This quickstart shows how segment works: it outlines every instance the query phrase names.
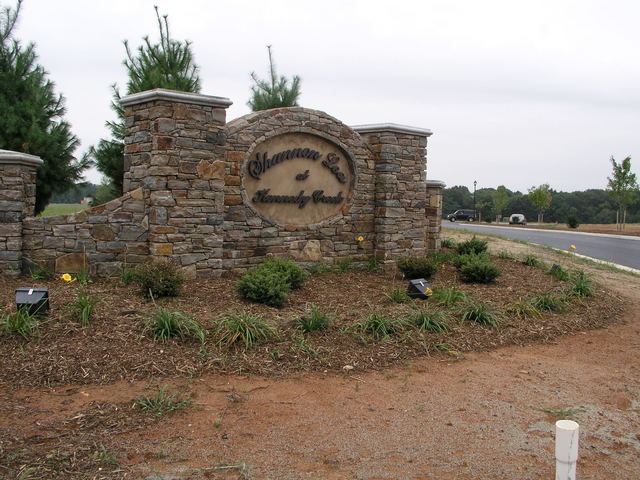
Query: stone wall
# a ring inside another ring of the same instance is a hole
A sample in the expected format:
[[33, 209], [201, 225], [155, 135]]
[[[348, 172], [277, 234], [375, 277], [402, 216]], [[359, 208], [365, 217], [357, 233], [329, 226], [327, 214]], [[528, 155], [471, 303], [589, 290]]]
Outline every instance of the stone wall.
[[0, 273], [14, 276], [20, 274], [22, 266], [23, 250], [23, 239], [22, 222], [25, 217], [33, 214], [35, 205], [36, 168], [43, 163], [40, 158], [22, 153], [0, 150]]
[[443, 190], [446, 186], [444, 182], [436, 180], [427, 180], [426, 184], [427, 196], [427, 205], [425, 209], [426, 223], [426, 246], [429, 251], [438, 251], [441, 247], [441, 227], [442, 217], [443, 195]]
[[[331, 262], [348, 257], [362, 260], [375, 256], [389, 263], [399, 256], [418, 255], [439, 247], [441, 203], [437, 185], [428, 186], [425, 177], [427, 139], [431, 131], [391, 124], [365, 125], [352, 128], [325, 113], [300, 107], [275, 109], [246, 115], [227, 124], [225, 118], [229, 99], [156, 89], [122, 98], [126, 122], [124, 197], [77, 214], [45, 218], [23, 218], [33, 213], [34, 166], [1, 165], [0, 222], [0, 265], [3, 271], [15, 271], [35, 263], [59, 272], [76, 271], [86, 265], [94, 275], [116, 275], [126, 266], [151, 259], [175, 261], [192, 277], [220, 276], [226, 272], [241, 271], [271, 255], [284, 255], [300, 262]], [[251, 162], [270, 170], [261, 177], [249, 168]]]

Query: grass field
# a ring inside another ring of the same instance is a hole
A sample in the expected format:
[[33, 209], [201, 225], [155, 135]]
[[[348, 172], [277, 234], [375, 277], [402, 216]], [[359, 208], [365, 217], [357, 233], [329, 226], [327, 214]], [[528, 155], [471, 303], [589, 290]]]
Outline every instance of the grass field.
[[57, 204], [53, 203], [48, 205], [45, 209], [39, 216], [47, 217], [52, 216], [69, 214], [81, 211], [88, 208], [88, 205], [74, 204]]

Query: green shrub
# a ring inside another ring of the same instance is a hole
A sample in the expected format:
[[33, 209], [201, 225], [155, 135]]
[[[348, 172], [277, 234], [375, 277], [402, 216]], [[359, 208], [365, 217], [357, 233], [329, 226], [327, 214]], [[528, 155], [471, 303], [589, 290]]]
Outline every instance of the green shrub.
[[83, 268], [78, 271], [76, 276], [78, 283], [85, 286], [91, 283], [92, 283], [92, 281], [88, 267], [84, 266]]
[[20, 335], [25, 339], [29, 339], [38, 327], [38, 313], [30, 313], [28, 308], [26, 307], [18, 310], [17, 312], [4, 314], [0, 317], [0, 330], [8, 333]]
[[262, 341], [267, 341], [277, 336], [277, 328], [266, 322], [259, 316], [239, 309], [236, 313], [228, 313], [220, 319], [217, 327], [216, 334], [219, 340], [220, 344], [229, 346], [233, 344], [241, 342], [248, 348]]
[[458, 254], [462, 255], [467, 254], [479, 254], [487, 251], [488, 243], [486, 240], [481, 240], [473, 236], [472, 238], [463, 242], [457, 244], [455, 248]]
[[549, 272], [550, 275], [559, 280], [564, 281], [568, 280], [570, 276], [568, 271], [567, 271], [557, 264], [553, 264]]
[[392, 302], [397, 303], [404, 303], [410, 300], [410, 298], [406, 291], [400, 288], [396, 288], [394, 289], [389, 289], [386, 295], [388, 299]]
[[312, 266], [309, 270], [311, 275], [320, 275], [328, 273], [332, 271], [332, 270], [331, 266], [325, 263], [321, 262]]
[[545, 311], [560, 311], [564, 308], [565, 300], [559, 296], [550, 293], [546, 293], [533, 299], [532, 303], [538, 310]]
[[276, 270], [264, 268], [260, 266], [246, 272], [237, 283], [237, 289], [239, 293], [243, 298], [256, 302], [265, 304], [274, 307], [279, 307], [283, 305], [291, 288], [288, 278], [281, 272]]
[[566, 218], [566, 223], [569, 228], [575, 229], [579, 226], [579, 222], [577, 216], [574, 214], [568, 214]]
[[451, 329], [444, 312], [435, 310], [428, 308], [423, 308], [410, 317], [410, 322], [421, 330], [427, 330], [436, 333], [443, 333]]
[[330, 322], [330, 318], [328, 314], [324, 313], [318, 306], [312, 303], [308, 312], [308, 313], [295, 320], [296, 327], [306, 333], [317, 330], [323, 330], [327, 328]]
[[369, 335], [378, 340], [401, 331], [406, 327], [406, 321], [401, 319], [396, 319], [382, 316], [380, 313], [375, 312], [370, 315], [368, 319], [355, 325], [356, 329], [361, 331], [364, 333]]
[[397, 268], [403, 273], [405, 278], [409, 280], [422, 278], [427, 279], [431, 278], [438, 270], [438, 263], [432, 258], [424, 257], [420, 258], [416, 257], [405, 257], [397, 259]]
[[543, 264], [542, 263], [537, 255], [531, 254], [527, 254], [522, 257], [521, 262], [523, 264], [527, 266], [535, 267], [539, 267]]
[[184, 313], [179, 311], [170, 311], [163, 307], [158, 307], [150, 316], [147, 322], [146, 329], [151, 330], [155, 340], [166, 341], [173, 337], [177, 337], [183, 340], [190, 336], [197, 338], [202, 343], [204, 343], [207, 331], [197, 322]]
[[279, 257], [273, 257], [271, 258], [267, 258], [258, 268], [265, 269], [282, 275], [289, 284], [291, 289], [300, 289], [306, 277], [306, 274], [302, 268], [293, 261]]
[[83, 288], [79, 289], [77, 299], [68, 306], [73, 311], [81, 326], [89, 326], [91, 316], [98, 301], [97, 299], [91, 297], [89, 293]]
[[447, 307], [451, 307], [461, 300], [465, 300], [467, 297], [465, 293], [455, 287], [446, 288], [434, 291], [433, 294], [433, 298], [439, 301], [443, 305]]
[[155, 414], [160, 416], [166, 413], [184, 408], [190, 405], [191, 401], [190, 397], [186, 396], [181, 398], [176, 394], [169, 391], [169, 387], [166, 385], [161, 387], [160, 387], [157, 393], [151, 396], [144, 395], [134, 398], [133, 402], [134, 406], [147, 413]]
[[573, 274], [571, 279], [572, 285], [571, 293], [576, 296], [581, 297], [592, 297], [595, 293], [590, 277], [583, 271], [578, 271]]
[[52, 278], [53, 276], [52, 272], [45, 267], [43, 266], [38, 266], [38, 267], [34, 269], [31, 273], [31, 278], [41, 280], [47, 280]]
[[449, 238], [443, 238], [441, 241], [441, 247], [443, 248], [447, 248], [451, 249], [455, 248], [456, 244], [454, 240]]
[[178, 267], [174, 264], [170, 262], [148, 262], [135, 267], [133, 275], [133, 280], [139, 288], [143, 296], [156, 298], [163, 297], [174, 297], [179, 295], [184, 281], [184, 276]]
[[473, 321], [483, 325], [493, 326], [496, 327], [499, 323], [499, 319], [498, 312], [490, 309], [489, 305], [483, 302], [477, 303], [473, 303], [469, 302], [462, 313], [462, 321]]
[[121, 276], [121, 280], [124, 285], [128, 285], [134, 282], [135, 282], [135, 278], [136, 272], [134, 267], [125, 267], [122, 272]]
[[459, 271], [461, 280], [467, 283], [478, 283], [487, 284], [493, 282], [501, 273], [500, 269], [490, 261], [478, 256], [477, 258], [471, 259], [460, 266]]
[[489, 256], [486, 252], [483, 252], [478, 254], [474, 253], [462, 254], [458, 255], [453, 259], [452, 263], [458, 270], [464, 265], [471, 262], [472, 263], [481, 261], [484, 262], [490, 262], [491, 260]]

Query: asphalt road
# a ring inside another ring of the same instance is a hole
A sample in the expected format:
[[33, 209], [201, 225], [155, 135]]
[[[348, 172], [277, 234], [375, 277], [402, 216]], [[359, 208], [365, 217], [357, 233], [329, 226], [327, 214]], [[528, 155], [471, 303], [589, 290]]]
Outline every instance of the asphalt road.
[[[566, 250], [572, 245], [576, 246], [576, 253], [640, 270], [640, 237], [634, 237], [600, 234], [592, 234], [577, 232], [572, 232], [531, 229], [524, 227], [520, 228], [478, 225], [466, 222], [450, 222], [443, 220], [442, 224], [443, 228], [463, 229], [502, 236], [508, 238], [526, 241], [532, 243], [550, 246], [559, 249]], [[446, 236], [446, 229], [442, 234]]]

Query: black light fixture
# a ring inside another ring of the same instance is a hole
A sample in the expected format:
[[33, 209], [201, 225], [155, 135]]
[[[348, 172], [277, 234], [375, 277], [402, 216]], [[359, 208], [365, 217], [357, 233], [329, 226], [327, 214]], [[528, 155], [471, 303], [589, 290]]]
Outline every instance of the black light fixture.
[[424, 300], [429, 298], [433, 293], [429, 286], [428, 282], [423, 278], [418, 279], [414, 279], [410, 280], [408, 286], [407, 290], [407, 294], [412, 298], [416, 298]]
[[49, 301], [48, 288], [40, 288], [20, 287], [16, 289], [15, 303], [18, 310], [25, 308], [30, 315], [43, 314], [49, 311]]
[[473, 201], [474, 207], [473, 205], [474, 215], [474, 220], [478, 221], [478, 217], [476, 209], [476, 188], [477, 182], [475, 179], [473, 183], [474, 188], [473, 193]]

